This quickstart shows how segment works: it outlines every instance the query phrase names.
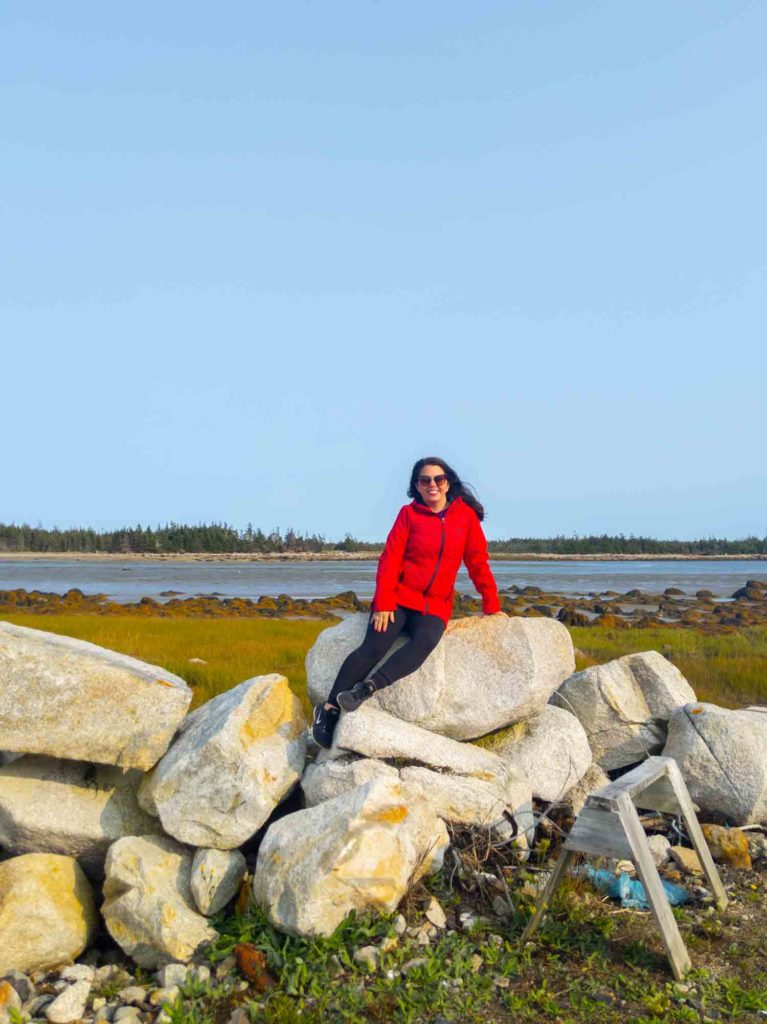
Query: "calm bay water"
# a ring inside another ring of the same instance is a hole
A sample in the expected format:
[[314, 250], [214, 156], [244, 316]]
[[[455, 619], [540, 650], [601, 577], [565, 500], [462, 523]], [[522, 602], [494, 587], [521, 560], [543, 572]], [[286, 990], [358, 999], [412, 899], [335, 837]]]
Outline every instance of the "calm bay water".
[[[263, 595], [287, 594], [293, 597], [322, 597], [353, 589], [362, 598], [373, 596], [376, 561], [257, 562], [242, 564], [227, 562], [87, 562], [56, 559], [0, 561], [0, 589], [22, 588], [63, 593], [74, 586], [86, 593], [103, 593], [116, 602], [135, 602], [145, 595], [161, 600], [161, 591], [179, 591], [183, 597], [215, 593], [221, 596], [256, 598]], [[728, 597], [749, 578], [767, 582], [767, 561], [539, 562], [490, 561], [499, 587], [534, 585], [557, 593], [582, 594], [612, 590], [622, 593], [634, 588], [655, 593], [673, 585], [693, 595], [698, 589], [710, 589], [716, 596]], [[463, 593], [476, 593], [464, 569], [460, 572], [456, 586]]]

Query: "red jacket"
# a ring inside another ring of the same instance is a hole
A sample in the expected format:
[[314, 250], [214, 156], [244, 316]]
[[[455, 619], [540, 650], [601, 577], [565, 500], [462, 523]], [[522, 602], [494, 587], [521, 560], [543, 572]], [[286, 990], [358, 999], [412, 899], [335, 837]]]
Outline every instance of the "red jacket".
[[463, 559], [472, 580], [482, 597], [483, 613], [490, 614], [500, 611], [497, 587], [488, 563], [487, 543], [477, 514], [458, 496], [446, 508], [444, 518], [416, 500], [402, 507], [389, 534], [378, 564], [376, 587], [372, 608], [376, 611], [395, 611], [398, 605], [438, 616], [447, 623], [452, 613], [455, 579]]

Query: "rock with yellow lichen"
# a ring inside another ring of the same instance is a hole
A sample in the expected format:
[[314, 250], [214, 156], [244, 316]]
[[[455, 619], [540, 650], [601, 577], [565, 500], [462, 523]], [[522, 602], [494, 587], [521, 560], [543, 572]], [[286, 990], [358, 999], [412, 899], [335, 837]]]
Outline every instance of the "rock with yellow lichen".
[[307, 723], [298, 698], [292, 694], [286, 677], [272, 674], [252, 678], [206, 703], [187, 717], [175, 742], [140, 787], [139, 802], [146, 811], [159, 817], [165, 831], [176, 839], [195, 846], [225, 850], [238, 847], [256, 832], [276, 807], [299, 782], [305, 764]]
[[449, 840], [445, 826], [426, 801], [406, 792], [399, 780], [379, 777], [346, 794], [283, 817], [271, 825], [260, 847], [253, 883], [254, 898], [265, 911], [273, 925], [284, 932], [305, 937], [330, 934], [350, 911], [392, 913], [414, 880], [440, 868]]
[[82, 870], [73, 858], [54, 854], [33, 853], [13, 858], [0, 863], [0, 972], [45, 970], [65, 964], [79, 956], [94, 937], [97, 929], [97, 917], [93, 893]]
[[452, 772], [439, 772], [414, 764], [396, 767], [378, 759], [349, 755], [308, 766], [301, 782], [307, 806], [314, 806], [352, 790], [376, 777], [398, 778], [406, 787], [428, 802], [436, 814], [446, 822], [490, 828], [503, 839], [510, 836], [514, 830], [508, 814], [517, 822], [517, 833], [532, 838], [533, 823], [531, 790], [526, 781], [514, 772], [491, 781], [459, 775]]
[[113, 844], [107, 856], [102, 912], [107, 928], [118, 945], [142, 967], [153, 968], [169, 960], [186, 962], [203, 946], [217, 938], [218, 934], [195, 908], [190, 885], [193, 852], [166, 837], [149, 836], [145, 837], [126, 837]]
[[195, 852], [192, 865], [190, 884], [195, 903], [200, 912], [206, 916], [211, 916], [219, 912], [238, 892], [247, 872], [245, 856], [238, 850], [199, 849]]
[[530, 785], [519, 769], [494, 753], [471, 743], [458, 741], [398, 719], [377, 707], [371, 700], [351, 714], [342, 713], [335, 733], [333, 750], [352, 751], [369, 759], [404, 761], [410, 763], [400, 771], [402, 782], [411, 784], [441, 818], [456, 823], [499, 826], [502, 836], [513, 831], [504, 812], [516, 818], [517, 831], [532, 839], [532, 794]]
[[70, 759], [147, 770], [163, 756], [191, 701], [191, 691], [182, 679], [161, 668], [77, 639], [1, 622], [0, 627], [0, 750], [43, 754]]

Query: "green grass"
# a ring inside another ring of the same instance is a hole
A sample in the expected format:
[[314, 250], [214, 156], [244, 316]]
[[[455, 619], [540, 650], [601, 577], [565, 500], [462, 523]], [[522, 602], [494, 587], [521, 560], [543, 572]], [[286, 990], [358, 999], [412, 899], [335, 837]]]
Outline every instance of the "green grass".
[[[29, 612], [3, 616], [8, 621], [75, 637], [163, 666], [186, 680], [194, 690], [194, 707], [254, 675], [276, 672], [286, 675], [292, 688], [308, 708], [304, 659], [319, 633], [334, 623], [326, 621], [275, 619], [170, 619], [132, 616], [66, 615], [39, 616]], [[699, 699], [731, 707], [767, 702], [767, 627], [748, 627], [734, 633], [709, 634], [690, 629], [663, 628], [606, 630], [595, 628], [574, 628], [570, 630], [575, 646], [585, 655], [577, 660], [578, 669], [634, 652], [654, 649], [669, 655], [694, 688]], [[189, 664], [189, 658], [201, 658], [206, 664]]]
[[[262, 995], [252, 989], [233, 999], [231, 988], [218, 982], [183, 991], [170, 1013], [173, 1024], [215, 1024], [226, 1021], [235, 1000], [240, 1002], [251, 1021], [272, 1024], [344, 1022], [348, 1024], [425, 1024], [439, 1019], [464, 1024], [510, 1024], [514, 1022], [578, 1024], [615, 1024], [628, 1020], [649, 1024], [684, 1024], [701, 1021], [700, 1007], [709, 1019], [742, 1022], [756, 1019], [767, 1006], [767, 982], [758, 934], [742, 947], [730, 943], [731, 933], [702, 939], [694, 955], [699, 963], [681, 986], [673, 981], [652, 919], [646, 914], [615, 915], [613, 906], [573, 879], [561, 889], [533, 943], [520, 941], [531, 908], [517, 887], [530, 878], [524, 870], [511, 883], [515, 911], [506, 922], [495, 921], [471, 931], [444, 931], [425, 948], [407, 935], [396, 941], [374, 970], [355, 961], [352, 954], [361, 947], [394, 940], [394, 916], [349, 915], [328, 938], [300, 939], [277, 932], [257, 906], [244, 915], [220, 916], [214, 923], [221, 937], [206, 951], [214, 966], [230, 954], [238, 943], [248, 942], [262, 952], [276, 986]], [[412, 925], [422, 923], [423, 896], [435, 894], [449, 915], [464, 907], [464, 894], [441, 872], [414, 890], [400, 908]], [[402, 970], [414, 957], [423, 961], [403, 974]], [[737, 922], [725, 922], [725, 930]]]
[[585, 627], [574, 627], [570, 629], [574, 644], [587, 657], [578, 659], [578, 668], [605, 662], [629, 653], [654, 649], [668, 655], [691, 684], [699, 700], [712, 702], [728, 707], [736, 707], [751, 704], [767, 704], [767, 626], [745, 628], [733, 633], [711, 634], [689, 629], [670, 628], [605, 630]]

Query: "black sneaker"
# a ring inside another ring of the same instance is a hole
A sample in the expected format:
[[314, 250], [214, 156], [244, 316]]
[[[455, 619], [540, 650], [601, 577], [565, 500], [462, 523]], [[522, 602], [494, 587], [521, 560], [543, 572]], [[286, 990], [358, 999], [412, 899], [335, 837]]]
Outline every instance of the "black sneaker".
[[323, 748], [328, 749], [332, 746], [334, 732], [340, 713], [339, 709], [334, 707], [329, 709], [325, 708], [324, 703], [315, 706], [314, 710], [312, 728], [312, 735], [316, 743]]
[[372, 679], [365, 679], [355, 684], [350, 691], [345, 691], [337, 695], [338, 704], [343, 710], [348, 712], [356, 710], [361, 704], [376, 692], [377, 688]]

